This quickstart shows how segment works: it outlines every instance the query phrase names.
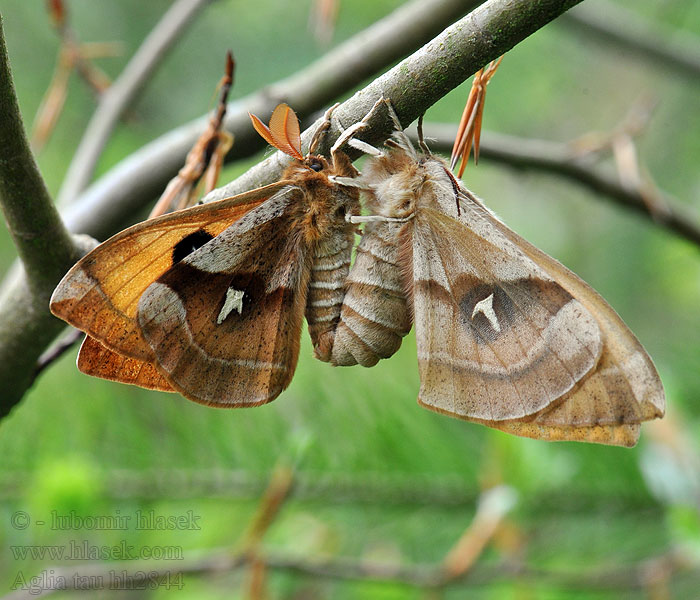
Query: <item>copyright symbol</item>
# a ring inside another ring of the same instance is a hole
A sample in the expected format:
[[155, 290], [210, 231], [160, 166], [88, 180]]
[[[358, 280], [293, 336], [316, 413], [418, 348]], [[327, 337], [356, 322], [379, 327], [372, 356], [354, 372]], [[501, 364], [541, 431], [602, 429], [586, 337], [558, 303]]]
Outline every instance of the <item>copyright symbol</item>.
[[30, 524], [31, 520], [30, 516], [27, 512], [23, 511], [15, 511], [11, 516], [11, 526], [15, 529], [22, 530], [27, 528]]

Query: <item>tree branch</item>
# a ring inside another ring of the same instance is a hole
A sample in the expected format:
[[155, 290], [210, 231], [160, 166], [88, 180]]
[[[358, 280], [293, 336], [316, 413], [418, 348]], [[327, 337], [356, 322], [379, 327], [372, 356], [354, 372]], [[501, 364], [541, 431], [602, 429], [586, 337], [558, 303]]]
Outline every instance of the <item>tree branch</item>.
[[65, 272], [80, 256], [80, 250], [64, 226], [56, 210], [33, 157], [24, 131], [14, 88], [1, 20], [0, 18], [0, 204], [23, 266], [23, 271], [15, 270], [15, 286], [0, 298], [0, 379], [2, 386], [0, 397], [0, 416], [6, 414], [31, 383], [37, 355], [26, 349], [33, 347], [44, 348], [60, 331], [65, 325], [48, 313], [48, 303], [51, 292]]
[[[653, 211], [639, 190], [624, 187], [616, 177], [582, 158], [573, 156], [569, 148], [564, 144], [542, 140], [520, 138], [491, 132], [484, 132], [481, 141], [480, 158], [508, 165], [516, 169], [540, 171], [558, 176], [574, 182], [592, 191], [596, 196], [636, 211], [651, 219], [655, 223], [695, 244], [700, 246], [700, 225], [697, 218], [689, 214], [686, 208], [663, 193], [661, 198], [665, 211]], [[430, 148], [450, 152], [457, 129], [454, 125], [432, 123], [423, 125], [425, 136], [430, 139]]]
[[651, 23], [619, 5], [599, 0], [594, 4], [584, 4], [567, 14], [563, 23], [593, 34], [606, 41], [630, 50], [638, 54], [645, 56], [694, 79], [700, 78], [700, 42], [688, 33], [664, 31], [658, 22]]
[[144, 87], [155, 70], [185, 29], [193, 23], [195, 16], [212, 0], [178, 0], [170, 8], [144, 41], [128, 63], [118, 78], [103, 94], [93, 115], [88, 124], [81, 141], [69, 167], [58, 196], [58, 204], [63, 205], [75, 199], [88, 185], [101, 154], [109, 139], [114, 128], [124, 112]]
[[[449, 27], [423, 47], [340, 105], [334, 112], [333, 117], [346, 127], [361, 120], [380, 96], [390, 99], [403, 126], [407, 126], [437, 101], [490, 61], [499, 57], [519, 42], [580, 2], [580, 0], [544, 0], [534, 3], [529, 0], [489, 0]], [[255, 166], [236, 180], [212, 192], [205, 198], [205, 202], [233, 195], [277, 180], [291, 159], [282, 153], [278, 152]], [[374, 118], [362, 139], [374, 144], [382, 143], [393, 132], [393, 124], [387, 114]], [[323, 150], [327, 150], [341, 132], [336, 128], [332, 128], [325, 137]], [[304, 131], [302, 138], [307, 147], [318, 123]], [[349, 150], [348, 154], [355, 157], [360, 153]]]
[[15, 93], [1, 20], [0, 22], [0, 204], [19, 255], [31, 278], [30, 286], [39, 292], [43, 292], [56, 283], [65, 270], [77, 256], [72, 241], [57, 212], [32, 154], [25, 134]]
[[[279, 102], [284, 101], [292, 106], [301, 120], [318, 111], [365, 80], [428, 41], [483, 0], [413, 0], [345, 42], [303, 70], [228, 105], [224, 128], [235, 137], [234, 145], [225, 158], [227, 162], [251, 156], [265, 147], [265, 142], [251, 127], [248, 112], [262, 115], [269, 114]], [[67, 207], [63, 212], [66, 224], [70, 230], [89, 234], [99, 239], [105, 239], [148, 202], [159, 196], [169, 181], [183, 165], [188, 151], [207, 125], [209, 117], [205, 115], [162, 136], [130, 155], [84, 192], [77, 202]]]

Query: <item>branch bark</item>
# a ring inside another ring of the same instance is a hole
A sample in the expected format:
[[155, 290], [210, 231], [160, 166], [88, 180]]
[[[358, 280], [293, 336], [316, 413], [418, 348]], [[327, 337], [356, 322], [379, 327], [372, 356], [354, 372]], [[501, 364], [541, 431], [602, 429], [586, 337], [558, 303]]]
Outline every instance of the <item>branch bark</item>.
[[15, 286], [0, 299], [0, 379], [2, 390], [0, 397], [0, 416], [6, 414], [31, 383], [37, 355], [26, 349], [46, 347], [65, 325], [48, 313], [48, 303], [51, 292], [65, 272], [80, 257], [80, 250], [61, 221], [33, 157], [24, 131], [14, 88], [1, 19], [0, 17], [0, 205], [24, 268], [21, 273], [16, 269]]
[[0, 158], [0, 204], [19, 255], [32, 280], [31, 286], [39, 292], [56, 283], [64, 271], [77, 257], [71, 238], [54, 206], [29, 146], [24, 130], [14, 88], [1, 19], [0, 21], [0, 147], [2, 154]]

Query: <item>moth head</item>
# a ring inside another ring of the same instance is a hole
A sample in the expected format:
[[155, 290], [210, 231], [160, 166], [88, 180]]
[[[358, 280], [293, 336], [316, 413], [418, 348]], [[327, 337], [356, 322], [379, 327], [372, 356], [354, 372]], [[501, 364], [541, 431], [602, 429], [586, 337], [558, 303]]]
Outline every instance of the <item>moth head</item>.
[[375, 162], [366, 170], [364, 178], [370, 190], [370, 195], [375, 197], [370, 200], [378, 214], [395, 218], [406, 218], [414, 213], [417, 200], [422, 193], [428, 179], [427, 174], [423, 166], [415, 161], [406, 159], [405, 153], [397, 151], [388, 153], [386, 157]]
[[319, 173], [328, 173], [329, 168], [329, 164], [327, 160], [322, 156], [313, 154], [310, 154], [302, 159], [302, 164], [305, 168], [309, 169], [314, 172]]
[[332, 164], [322, 156], [313, 152], [318, 145], [320, 137], [327, 129], [326, 123], [318, 129], [310, 144], [311, 152], [305, 156], [302, 152], [299, 122], [293, 110], [285, 104], [280, 104], [274, 110], [268, 127], [257, 116], [250, 115], [254, 128], [269, 144], [297, 160], [285, 169], [282, 178], [292, 180], [305, 188], [313, 199], [309, 206], [301, 207], [304, 213], [304, 221], [310, 221], [304, 229], [314, 236], [322, 237], [326, 231], [339, 225], [346, 226], [345, 215], [359, 213], [359, 192], [356, 187], [348, 186], [336, 181], [328, 176], [339, 176], [346, 179], [358, 175], [348, 157], [342, 153], [335, 153]]

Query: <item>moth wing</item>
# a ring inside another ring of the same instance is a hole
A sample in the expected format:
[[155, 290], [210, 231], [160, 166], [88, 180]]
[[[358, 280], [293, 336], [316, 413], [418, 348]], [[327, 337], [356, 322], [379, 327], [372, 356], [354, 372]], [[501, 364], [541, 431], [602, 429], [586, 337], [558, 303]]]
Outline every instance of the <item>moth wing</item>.
[[465, 194], [458, 217], [452, 189], [437, 190], [431, 209], [426, 201], [416, 215], [412, 240], [415, 320], [421, 380], [420, 403], [434, 410], [531, 437], [596, 441], [610, 444], [633, 445], [638, 435], [638, 423], [663, 415], [663, 392], [652, 362], [627, 327], [601, 297], [567, 269], [520, 238], [488, 212], [475, 198]]
[[489, 421], [500, 421], [526, 417], [538, 413], [570, 390], [597, 364], [602, 348], [602, 339], [596, 322], [580, 303], [515, 248], [494, 243], [452, 217], [431, 208], [423, 208], [414, 220], [413, 247], [414, 307], [421, 386], [420, 401], [429, 407], [458, 416]]
[[123, 383], [136, 385], [144, 388], [162, 391], [174, 392], [171, 385], [165, 380], [152, 363], [121, 355], [107, 348], [94, 338], [86, 336], [81, 346], [78, 357], [77, 364], [80, 371], [89, 375]]
[[146, 289], [139, 302], [138, 321], [144, 336], [154, 355], [156, 366], [173, 388], [189, 399], [205, 404], [229, 407], [259, 405], [273, 400], [291, 381], [298, 357], [300, 336], [309, 279], [311, 253], [293, 229], [294, 220], [288, 208], [298, 202], [299, 188], [288, 188], [248, 214], [211, 241], [176, 264]]
[[172, 213], [137, 224], [117, 234], [100, 245], [73, 266], [58, 285], [51, 298], [50, 306], [52, 313], [82, 330], [108, 348], [122, 355], [148, 362], [152, 361], [153, 355], [141, 334], [136, 319], [137, 303], [145, 289], [172, 266], [177, 253], [184, 254], [190, 248], [205, 243], [285, 186], [285, 182], [278, 182], [234, 197]]
[[639, 437], [639, 422], [662, 417], [665, 411], [665, 396], [662, 384], [652, 360], [636, 337], [610, 305], [593, 289], [569, 269], [516, 234], [497, 219], [494, 226], [554, 278], [595, 317], [605, 342], [597, 368], [551, 408], [527, 422], [492, 425], [519, 435], [556, 440], [588, 441], [618, 445], [633, 446]]

